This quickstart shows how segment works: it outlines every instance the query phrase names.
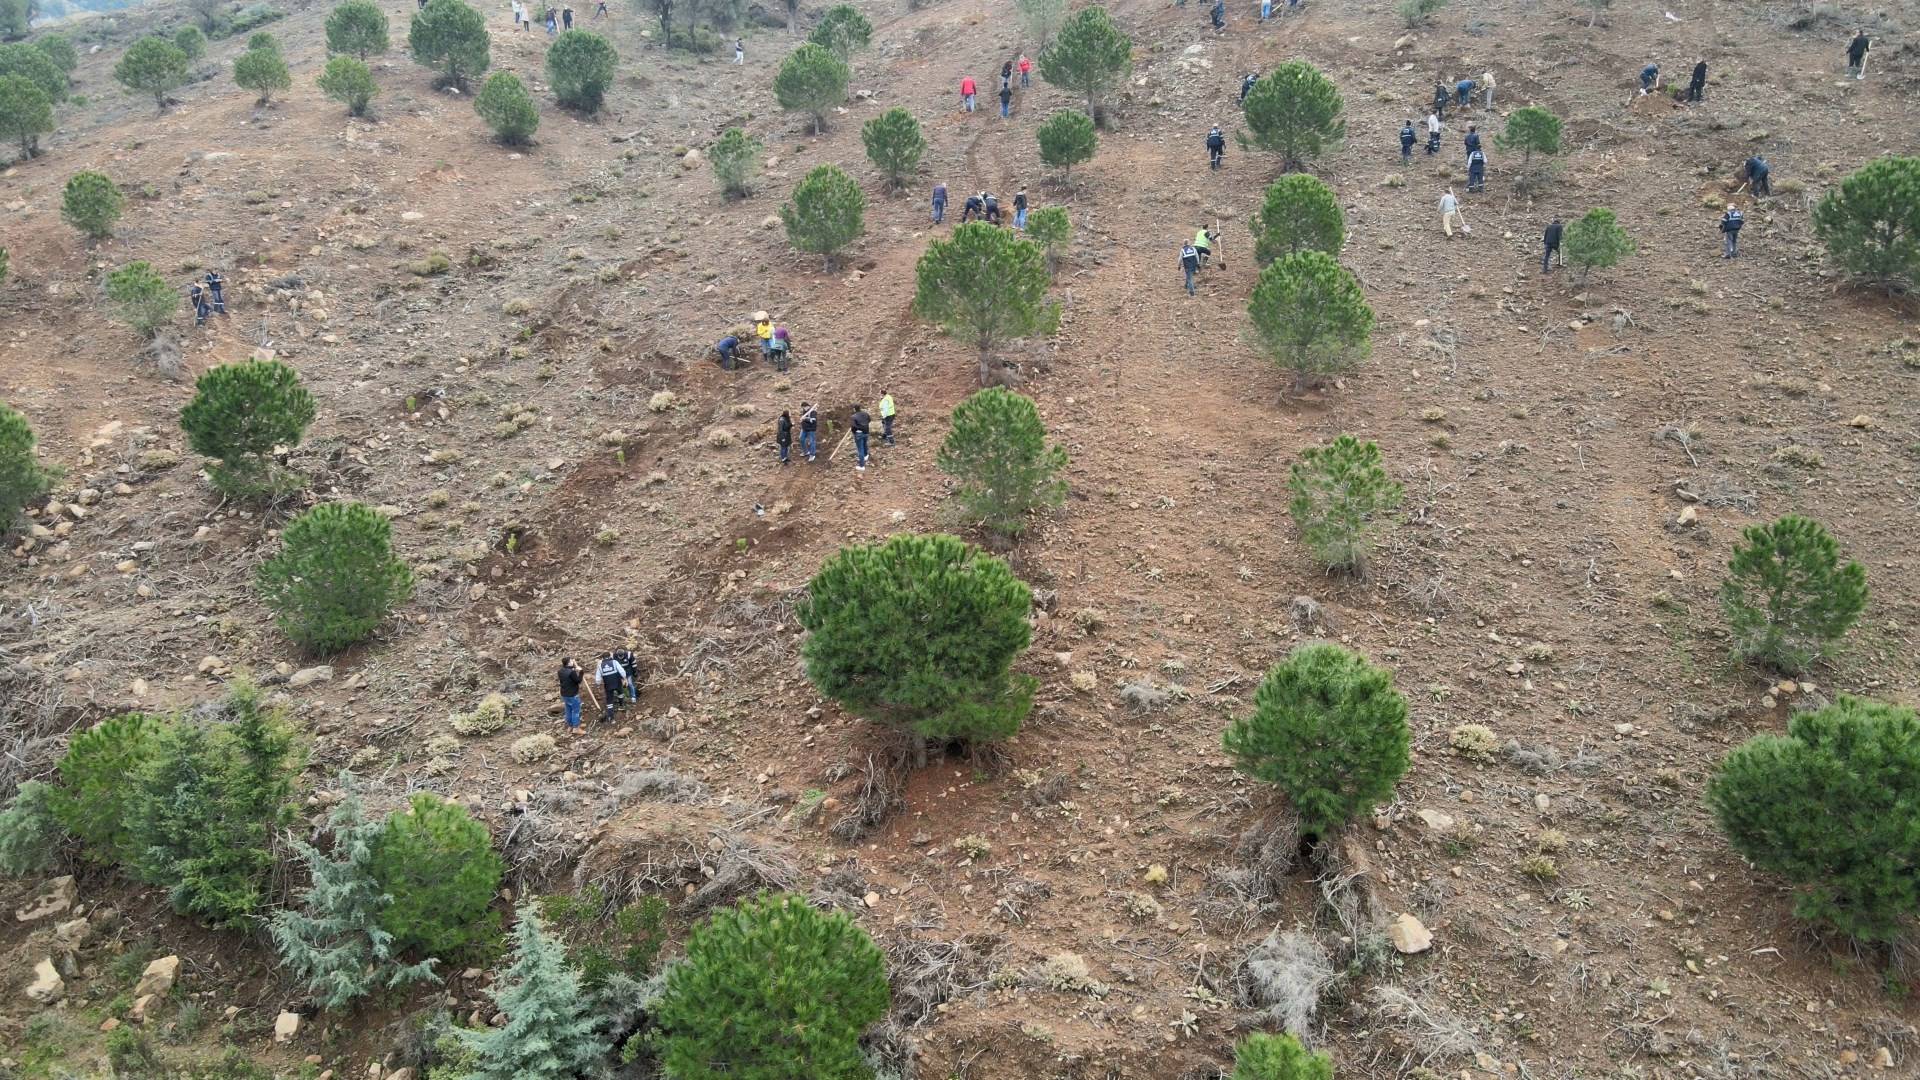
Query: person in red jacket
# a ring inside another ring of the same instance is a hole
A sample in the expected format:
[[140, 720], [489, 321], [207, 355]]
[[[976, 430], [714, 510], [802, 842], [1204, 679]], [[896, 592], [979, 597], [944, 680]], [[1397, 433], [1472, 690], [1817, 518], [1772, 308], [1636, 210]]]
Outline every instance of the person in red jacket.
[[976, 88], [974, 79], [969, 75], [962, 77], [960, 88], [962, 110], [966, 112], [973, 112], [975, 108], [975, 102]]
[[1030, 84], [1031, 61], [1023, 54], [1018, 59], [1017, 67], [1020, 77], [1020, 87], [1025, 90]]

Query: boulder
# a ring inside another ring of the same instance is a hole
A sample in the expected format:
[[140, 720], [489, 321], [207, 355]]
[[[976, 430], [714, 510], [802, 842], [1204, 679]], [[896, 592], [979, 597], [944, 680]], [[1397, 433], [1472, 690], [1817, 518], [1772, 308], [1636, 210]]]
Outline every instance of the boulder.
[[1428, 950], [1432, 944], [1432, 934], [1416, 917], [1409, 913], [1402, 913], [1393, 920], [1388, 929], [1388, 935], [1396, 950], [1403, 954], [1415, 954]]
[[55, 930], [55, 942], [64, 949], [72, 950], [81, 948], [91, 938], [93, 930], [92, 922], [85, 918], [80, 918], [57, 924]]
[[30, 1000], [40, 1005], [51, 1005], [61, 1000], [65, 992], [64, 981], [55, 966], [52, 958], [48, 957], [39, 962], [34, 969], [34, 980], [26, 987], [25, 994]]
[[70, 875], [49, 880], [40, 886], [29, 901], [15, 912], [16, 921], [30, 922], [65, 913], [73, 908], [78, 901], [76, 880]]
[[273, 1041], [277, 1044], [290, 1042], [297, 1036], [302, 1026], [303, 1018], [299, 1013], [282, 1011], [275, 1020]]
[[298, 670], [288, 677], [287, 684], [290, 689], [298, 689], [318, 683], [329, 681], [333, 678], [334, 672], [330, 665], [321, 665]]
[[135, 998], [149, 994], [163, 996], [169, 992], [175, 983], [181, 962], [177, 955], [170, 955], [154, 960], [148, 964], [132, 992]]

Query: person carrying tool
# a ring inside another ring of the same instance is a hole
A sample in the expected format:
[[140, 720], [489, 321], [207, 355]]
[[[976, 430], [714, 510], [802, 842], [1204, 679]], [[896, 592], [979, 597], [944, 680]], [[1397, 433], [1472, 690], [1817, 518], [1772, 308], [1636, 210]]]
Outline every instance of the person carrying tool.
[[1453, 190], [1449, 188], [1444, 191], [1438, 205], [1443, 221], [1443, 229], [1448, 239], [1452, 238], [1454, 225], [1459, 224], [1463, 235], [1468, 235], [1469, 231], [1459, 207], [1459, 202]]
[[1648, 94], [1657, 81], [1659, 73], [1657, 62], [1650, 62], [1641, 69], [1639, 76], [1639, 94], [1643, 96]]
[[1542, 274], [1549, 272], [1549, 260], [1557, 258], [1560, 266], [1564, 267], [1564, 258], [1561, 252], [1561, 245], [1564, 228], [1562, 221], [1556, 217], [1546, 227], [1543, 234]]
[[715, 348], [720, 357], [723, 370], [734, 370], [738, 359], [739, 345], [739, 338], [735, 335], [730, 333], [717, 341]]
[[770, 354], [770, 344], [772, 336], [773, 325], [767, 312], [763, 310], [753, 313], [754, 330], [757, 343], [762, 357], [766, 359]]
[[802, 451], [810, 463], [815, 460], [817, 448], [818, 411], [816, 406], [803, 401], [801, 405], [802, 415], [800, 419], [800, 443]]
[[[1200, 266], [1203, 268], [1209, 264], [1211, 258], [1212, 248], [1218, 237], [1203, 226], [1197, 232], [1192, 244], [1197, 252]], [[1223, 260], [1220, 268], [1225, 269]]]
[[1847, 65], [1847, 74], [1853, 75], [1857, 79], [1864, 79], [1864, 63], [1870, 48], [1870, 41], [1863, 28], [1858, 30], [1846, 49]]
[[1745, 180], [1749, 183], [1752, 194], [1756, 196], [1770, 196], [1770, 167], [1762, 155], [1756, 154], [1745, 161], [1743, 168]]

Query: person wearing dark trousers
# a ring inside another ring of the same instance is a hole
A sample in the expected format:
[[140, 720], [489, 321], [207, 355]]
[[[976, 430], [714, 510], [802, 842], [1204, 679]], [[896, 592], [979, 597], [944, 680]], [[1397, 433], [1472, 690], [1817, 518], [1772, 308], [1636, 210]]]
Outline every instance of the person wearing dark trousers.
[[998, 93], [1002, 118], [1008, 118], [1010, 111], [1010, 103], [1012, 95], [1012, 89], [1004, 81]]
[[961, 220], [964, 224], [976, 217], [985, 218], [984, 192], [968, 195], [963, 204], [963, 215]]
[[1258, 80], [1258, 74], [1249, 71], [1242, 79], [1239, 94], [1239, 104], [1243, 107], [1247, 96]]
[[627, 681], [626, 671], [613, 657], [610, 652], [600, 658], [596, 673], [603, 691], [603, 722], [613, 721], [616, 704], [624, 694], [624, 688]]
[[1558, 258], [1559, 265], [1564, 266], [1564, 258], [1561, 252], [1561, 243], [1564, 227], [1560, 219], [1554, 218], [1544, 230], [1543, 241], [1542, 270], [1543, 274], [1550, 271], [1549, 260]]
[[1426, 122], [1428, 136], [1424, 152], [1430, 156], [1439, 153], [1442, 127], [1439, 111], [1431, 112]]
[[1754, 196], [1770, 196], [1770, 168], [1763, 156], [1756, 154], [1745, 161], [1744, 174]]
[[1209, 153], [1210, 169], [1217, 170], [1220, 166], [1224, 151], [1225, 143], [1223, 134], [1220, 128], [1216, 125], [1211, 127], [1206, 137], [1206, 145]]
[[1463, 140], [1463, 145], [1468, 154], [1481, 149], [1482, 143], [1481, 137], [1477, 131], [1477, 125], [1470, 124]]
[[1737, 253], [1737, 240], [1739, 232], [1744, 223], [1744, 217], [1734, 204], [1729, 203], [1719, 223], [1719, 228], [1723, 236], [1723, 259], [1735, 257]]
[[1471, 194], [1484, 191], [1486, 158], [1483, 151], [1476, 148], [1468, 154], [1468, 190]]
[[627, 702], [637, 704], [639, 683], [641, 678], [638, 660], [634, 653], [623, 645], [612, 652], [612, 657], [624, 670], [626, 674], [625, 687]]
[[783, 410], [776, 423], [776, 443], [778, 450], [778, 462], [782, 467], [790, 464], [790, 450], [793, 439], [793, 424], [789, 411]]
[[1697, 57], [1691, 73], [1686, 100], [1690, 103], [1701, 102], [1707, 77], [1707, 63], [1703, 57]]
[[1224, 30], [1225, 22], [1225, 13], [1224, 0], [1214, 0], [1210, 13], [1212, 27], [1217, 31]]
[[933, 224], [941, 224], [947, 200], [947, 184], [943, 181], [935, 185], [932, 192], [932, 218]]
[[188, 295], [191, 306], [195, 313], [195, 323], [196, 327], [204, 326], [206, 320], [211, 313], [211, 308], [207, 301], [206, 291], [201, 282], [196, 281], [190, 284]]
[[1403, 164], [1410, 164], [1412, 152], [1418, 138], [1412, 120], [1407, 118], [1399, 134]]
[[815, 460], [817, 449], [817, 437], [818, 411], [816, 406], [803, 401], [801, 405], [802, 413], [800, 420], [800, 441], [801, 449], [810, 463]]
[[983, 206], [983, 220], [990, 224], [998, 225], [1002, 222], [997, 197], [989, 192], [982, 192]]
[[1431, 111], [1435, 115], [1443, 118], [1447, 106], [1450, 102], [1450, 96], [1449, 89], [1443, 81], [1435, 82], [1433, 102]]
[[862, 406], [856, 403], [849, 418], [849, 429], [853, 438], [856, 455], [856, 471], [865, 471], [868, 455], [870, 418]]
[[217, 271], [209, 270], [204, 277], [204, 281], [210, 294], [212, 311], [218, 314], [226, 314], [223, 296], [224, 279]]
[[1190, 243], [1183, 243], [1180, 255], [1180, 264], [1183, 270], [1185, 287], [1190, 296], [1195, 295], [1195, 277], [1200, 265], [1198, 250]]
[[565, 722], [569, 734], [578, 734], [580, 730], [582, 705], [580, 695], [584, 674], [573, 658], [568, 657], [563, 660], [558, 672], [558, 686], [564, 709]]
[[739, 340], [737, 336], [730, 334], [718, 340], [715, 347], [720, 356], [723, 370], [734, 370], [738, 358]]
[[888, 446], [894, 445], [893, 426], [896, 413], [896, 406], [890, 391], [884, 389], [878, 405], [882, 427], [881, 440]]
[[569, 5], [562, 8], [561, 14], [563, 29], [571, 29], [573, 24], [573, 10]]
[[1469, 77], [1463, 77], [1455, 83], [1455, 102], [1458, 107], [1464, 108], [1468, 105], [1476, 85], [1475, 81]]
[[1024, 231], [1028, 207], [1028, 199], [1023, 186], [1016, 193], [1014, 200], [1013, 229]]
[[1847, 74], [1852, 75], [1857, 79], [1864, 79], [1864, 62], [1870, 47], [1870, 41], [1863, 29], [1859, 29], [1847, 48]]

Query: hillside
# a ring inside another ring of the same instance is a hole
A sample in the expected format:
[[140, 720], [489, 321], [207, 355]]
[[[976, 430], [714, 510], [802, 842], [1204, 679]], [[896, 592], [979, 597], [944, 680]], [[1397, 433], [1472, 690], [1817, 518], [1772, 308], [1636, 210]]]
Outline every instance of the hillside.
[[[769, 84], [792, 40], [773, 15], [744, 31], [747, 64], [660, 49], [648, 11], [623, 5], [598, 22], [622, 56], [606, 111], [592, 120], [556, 108], [541, 67], [548, 37], [486, 7], [494, 65], [535, 87], [542, 119], [533, 147], [509, 150], [404, 51], [410, 5], [383, 1], [395, 36], [368, 122], [319, 95], [327, 4], [291, 4], [276, 23], [294, 87], [263, 107], [230, 74], [245, 37], [216, 40], [166, 112], [115, 85], [110, 69], [133, 38], [192, 17], [167, 3], [69, 23], [82, 60], [41, 155], [0, 172], [2, 397], [67, 474], [0, 569], [0, 791], [51, 772], [69, 731], [124, 710], [191, 709], [246, 670], [283, 695], [309, 740], [312, 791], [348, 767], [383, 811], [424, 789], [466, 803], [494, 832], [517, 896], [594, 885], [673, 901], [672, 940], [710, 906], [771, 884], [853, 912], [888, 952], [895, 1001], [877, 1042], [918, 1077], [1215, 1077], [1239, 1034], [1278, 1026], [1249, 1003], [1248, 952], [1275, 931], [1302, 929], [1338, 974], [1308, 1024], [1342, 1076], [1820, 1077], [1911, 1073], [1920, 1057], [1913, 949], [1856, 949], [1793, 920], [1793, 890], [1742, 863], [1700, 802], [1709, 770], [1730, 747], [1842, 692], [1919, 705], [1920, 337], [1911, 304], [1844, 283], [1812, 240], [1807, 211], [1830, 183], [1882, 152], [1920, 152], [1920, 40], [1912, 9], [1621, 0], [1588, 27], [1589, 7], [1506, 0], [1454, 4], [1410, 31], [1385, 2], [1307, 5], [1262, 24], [1244, 3], [1215, 34], [1202, 4], [1113, 3], [1135, 57], [1095, 156], [1062, 188], [1038, 162], [1033, 125], [1077, 99], [1034, 79], [1007, 117], [956, 110], [958, 80], [1036, 51], [1005, 1], [862, 6], [876, 31], [823, 135], [776, 105]], [[1032, 717], [1005, 745], [906, 769], [894, 740], [815, 696], [799, 665], [795, 598], [840, 545], [952, 527], [936, 455], [953, 406], [977, 388], [973, 351], [913, 316], [914, 265], [929, 242], [928, 189], [1068, 206], [1075, 232], [1056, 279], [1060, 331], [1004, 353], [1069, 457], [1070, 497], [1011, 553], [1038, 600], [1022, 669], [1041, 682]], [[0, 938], [0, 1043], [20, 1076], [102, 1075], [99, 1026], [139, 972], [113, 955], [185, 957], [181, 996], [234, 1018], [162, 1053], [216, 1055], [223, 1040], [284, 1076], [415, 1066], [398, 1033], [441, 992], [309, 1023], [291, 1043], [272, 1042], [274, 1017], [303, 998], [261, 936], [208, 930], [170, 913], [165, 895], [75, 859], [81, 901], [126, 919], [47, 1011], [21, 996], [54, 926], [12, 922]], [[266, 350], [298, 368], [320, 411], [287, 462], [321, 499], [386, 507], [419, 587], [376, 639], [328, 659], [301, 655], [254, 598], [251, 573], [298, 506], [224, 503], [177, 423], [198, 372]], [[1345, 94], [1348, 141], [1316, 169], [1341, 198], [1351, 267], [1376, 312], [1373, 354], [1354, 371], [1298, 398], [1250, 339], [1251, 217], [1278, 160], [1235, 149], [1210, 173], [1203, 133], [1236, 126], [1240, 74], [1308, 58]], [[1411, 705], [1412, 763], [1393, 801], [1313, 864], [1301, 858], [1283, 802], [1231, 769], [1219, 732], [1294, 645], [1327, 637], [1385, 664]], [[1715, 597], [1739, 531], [1792, 511], [1820, 519], [1867, 568], [1872, 600], [1838, 653], [1797, 683], [1732, 664]], [[1496, 153], [1487, 193], [1465, 196], [1470, 237], [1443, 238], [1435, 201], [1465, 173], [1453, 120], [1441, 156], [1399, 164], [1400, 122], [1425, 115], [1433, 81], [1493, 69], [1499, 86], [1481, 130], [1524, 103], [1567, 118], [1562, 167], [1531, 201]], [[1324, 574], [1286, 515], [1286, 465], [1342, 431], [1375, 440], [1406, 497], [1363, 579]], [[141, 258], [179, 284], [218, 267], [230, 310], [158, 357], [108, 311], [96, 279]], [[513, 741], [559, 728], [554, 668], [631, 643], [648, 676], [638, 709], [543, 761], [516, 762]], [[867, 193], [866, 231], [834, 273], [785, 243], [777, 212], [809, 167], [843, 165]], [[1587, 281], [1538, 267], [1540, 228], [1599, 204], [1616, 210], [1639, 251]], [[861, 150], [860, 123], [895, 105], [918, 116], [930, 145], [915, 186], [891, 196]], [[106, 171], [128, 200], [116, 236], [93, 249], [60, 218], [60, 185], [82, 167]], [[721, 371], [711, 345], [762, 308], [793, 331], [793, 369]], [[756, 193], [728, 203], [700, 155], [736, 124], [768, 145]], [[1722, 261], [1715, 224], [1740, 161], [1760, 147], [1773, 165], [1774, 198], [1733, 197], [1748, 213], [1739, 258]], [[900, 402], [899, 440], [858, 473], [838, 432], [885, 390]], [[775, 464], [773, 418], [810, 400], [835, 422], [816, 463]], [[1634, 98], [1634, 74], [1650, 59], [1681, 81], [1697, 52], [1712, 65], [1702, 105]], [[516, 701], [505, 730], [453, 739], [448, 717], [496, 691]], [[1204, 224], [1223, 239], [1195, 297], [1181, 289], [1178, 246]], [[1876, 37], [1867, 79], [1842, 79], [1843, 46], [1857, 24]], [[1402, 956], [1387, 932], [1406, 913], [1433, 933], [1432, 949]], [[457, 1017], [486, 1007], [476, 970], [442, 988]], [[1463, 723], [1492, 729], [1484, 755], [1450, 744]], [[1523, 859], [1552, 848], [1553, 874], [1522, 873]], [[1076, 953], [1097, 993], [1059, 972]], [[0, 882], [17, 907], [40, 881]]]

